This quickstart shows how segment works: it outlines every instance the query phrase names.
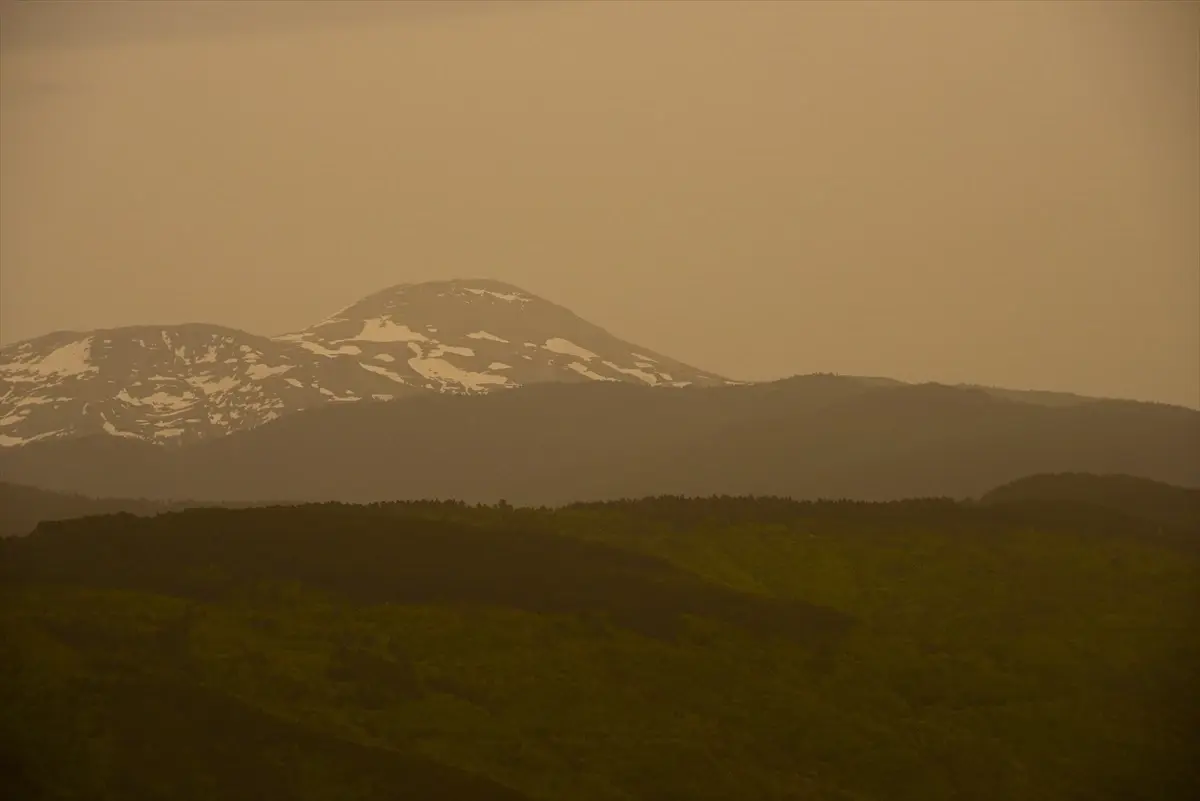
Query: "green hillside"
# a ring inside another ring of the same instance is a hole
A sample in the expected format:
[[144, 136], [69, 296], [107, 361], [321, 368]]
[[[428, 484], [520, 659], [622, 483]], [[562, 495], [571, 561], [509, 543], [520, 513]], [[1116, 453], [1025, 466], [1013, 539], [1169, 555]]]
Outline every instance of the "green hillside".
[[777, 799], [857, 801], [1180, 799], [1200, 797], [1196, 738], [1200, 554], [1171, 540], [1149, 538], [1135, 517], [1096, 529], [1092, 518], [932, 500], [889, 503], [800, 503], [772, 498], [661, 498], [545, 510], [435, 503], [194, 510], [147, 517], [120, 515], [41, 524], [33, 535], [0, 542], [0, 778], [28, 799], [540, 799], [562, 801]]

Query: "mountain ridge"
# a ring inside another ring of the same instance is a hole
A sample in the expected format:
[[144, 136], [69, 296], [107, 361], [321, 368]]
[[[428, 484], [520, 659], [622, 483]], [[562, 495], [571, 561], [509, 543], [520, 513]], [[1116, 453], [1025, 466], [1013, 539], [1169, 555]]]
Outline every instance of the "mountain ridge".
[[874, 500], [937, 496], [967, 498], [1029, 474], [1063, 472], [1122, 473], [1187, 487], [1200, 486], [1200, 413], [1185, 408], [1114, 401], [1045, 405], [946, 386], [906, 385], [881, 387], [854, 378], [816, 375], [763, 384], [667, 390], [618, 382], [534, 384], [512, 392], [459, 395], [427, 393], [383, 403], [335, 404], [304, 410], [259, 427], [169, 450], [134, 440], [99, 436], [53, 440], [0, 451], [0, 480], [97, 496], [209, 501], [364, 502], [434, 498], [537, 506], [658, 495], [770, 495], [803, 499], [823, 497]]

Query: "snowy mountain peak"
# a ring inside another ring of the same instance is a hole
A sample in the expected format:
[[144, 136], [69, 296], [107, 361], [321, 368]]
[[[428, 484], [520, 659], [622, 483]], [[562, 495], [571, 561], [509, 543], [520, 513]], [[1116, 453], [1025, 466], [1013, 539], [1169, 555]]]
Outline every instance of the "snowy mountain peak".
[[549, 303], [513, 285], [489, 279], [457, 279], [453, 280], [399, 284], [372, 294], [331, 316], [326, 322], [347, 318], [361, 318], [385, 314], [416, 305], [426, 306], [433, 304], [444, 306], [456, 305], [500, 303], [508, 304], [518, 309], [530, 302]]
[[184, 443], [260, 425], [292, 412], [331, 402], [380, 401], [427, 391], [462, 393], [486, 392], [544, 382], [624, 381], [664, 387], [734, 383], [621, 340], [563, 308], [512, 285], [488, 278], [397, 285], [372, 294], [302, 331], [267, 338], [216, 325], [137, 326], [87, 332], [59, 332], [0, 348], [0, 446], [100, 433], [164, 444]]

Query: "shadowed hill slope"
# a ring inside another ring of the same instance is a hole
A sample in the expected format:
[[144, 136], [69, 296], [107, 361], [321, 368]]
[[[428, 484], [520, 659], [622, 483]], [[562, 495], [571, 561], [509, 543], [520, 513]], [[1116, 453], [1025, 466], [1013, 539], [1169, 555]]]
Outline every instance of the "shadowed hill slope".
[[879, 387], [851, 377], [808, 376], [770, 384], [692, 389], [658, 389], [618, 384], [548, 384], [477, 397], [431, 395], [386, 403], [348, 405], [297, 413], [257, 429], [169, 451], [135, 443], [88, 440], [40, 443], [0, 453], [0, 475], [7, 481], [98, 496], [217, 501], [369, 501], [426, 498], [539, 505], [663, 494], [702, 496], [721, 493], [882, 500], [919, 496], [976, 497], [995, 486], [1030, 474], [1053, 472], [1122, 473], [1184, 486], [1200, 486], [1200, 412], [1177, 407], [1110, 401], [1051, 407], [1000, 398], [983, 390], [932, 385]]

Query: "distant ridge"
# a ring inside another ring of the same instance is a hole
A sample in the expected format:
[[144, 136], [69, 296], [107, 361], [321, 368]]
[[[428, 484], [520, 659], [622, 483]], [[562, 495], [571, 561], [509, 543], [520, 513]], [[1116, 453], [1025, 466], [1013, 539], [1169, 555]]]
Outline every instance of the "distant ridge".
[[1200, 412], [1169, 406], [1112, 401], [1049, 406], [996, 396], [984, 390], [932, 385], [883, 385], [850, 377], [814, 375], [767, 383], [667, 390], [621, 382], [538, 383], [514, 391], [473, 395], [425, 393], [387, 403], [335, 404], [301, 411], [259, 427], [173, 449], [109, 436], [60, 439], [0, 450], [0, 480], [92, 496], [207, 501], [363, 502], [432, 499], [547, 505], [661, 495], [769, 495], [801, 499], [836, 498], [877, 501], [919, 497], [976, 498], [1004, 483], [1041, 473], [1124, 474], [1185, 487], [1200, 487]]

